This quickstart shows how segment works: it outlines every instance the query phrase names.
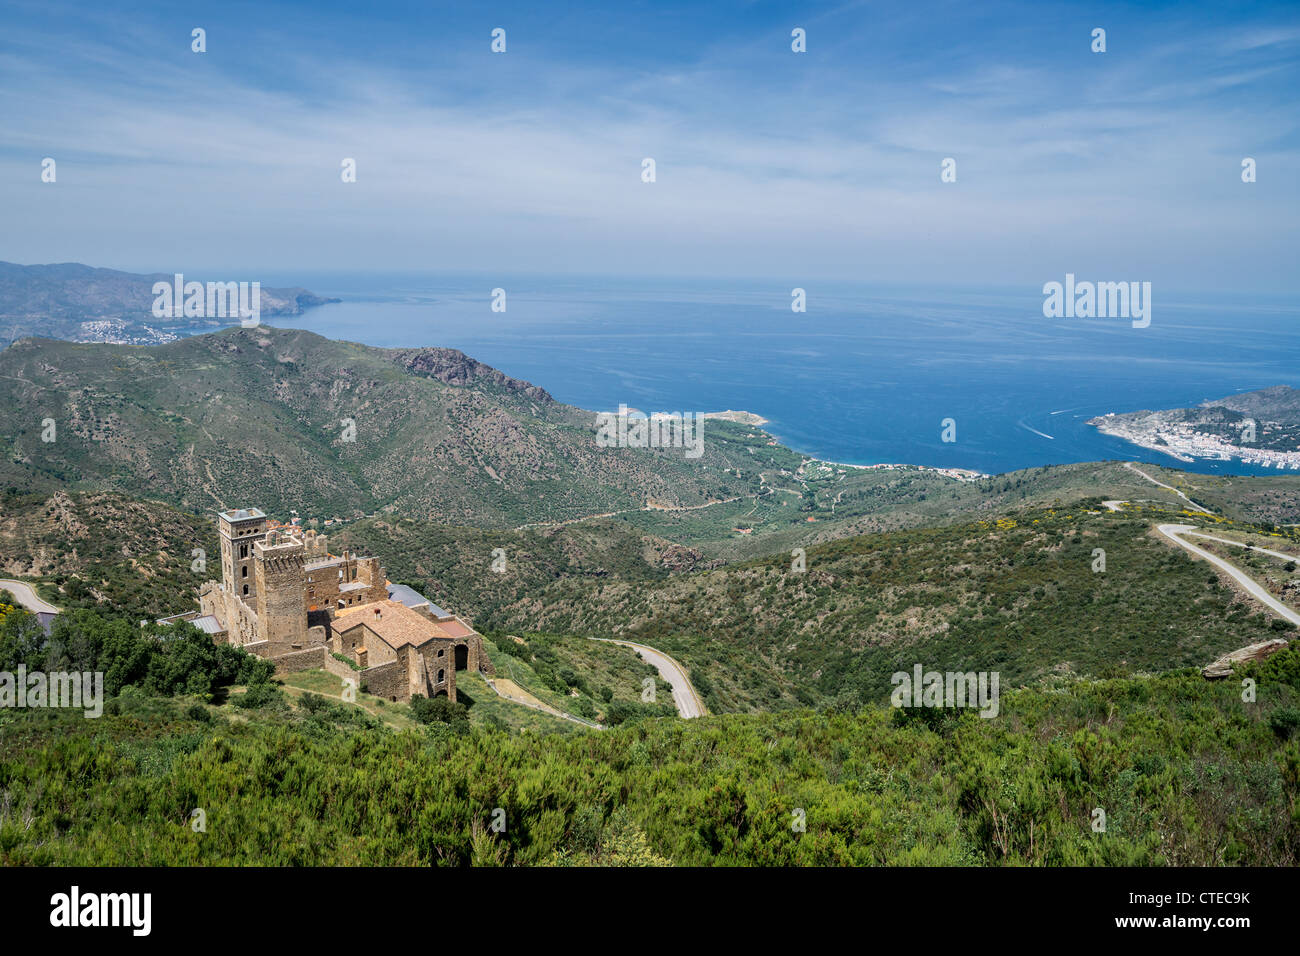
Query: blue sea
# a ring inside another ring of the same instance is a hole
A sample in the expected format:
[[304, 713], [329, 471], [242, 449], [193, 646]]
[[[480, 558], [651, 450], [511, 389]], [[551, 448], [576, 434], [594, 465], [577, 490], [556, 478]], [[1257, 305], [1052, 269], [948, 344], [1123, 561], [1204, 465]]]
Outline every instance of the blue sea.
[[[593, 410], [614, 410], [622, 403], [646, 412], [748, 410], [770, 420], [766, 427], [786, 445], [817, 458], [854, 464], [901, 463], [968, 468], [992, 474], [1039, 465], [1107, 459], [1138, 460], [1211, 473], [1278, 474], [1274, 469], [1205, 460], [1190, 465], [1100, 434], [1084, 421], [1102, 413], [1189, 406], [1234, 393], [1281, 384], [1300, 386], [1300, 311], [1286, 298], [1205, 296], [1153, 289], [1151, 326], [1136, 330], [1127, 319], [1047, 319], [1039, 289], [941, 289], [842, 283], [456, 276], [297, 274], [262, 277], [263, 286], [298, 285], [344, 301], [269, 323], [376, 346], [453, 347], [516, 378], [541, 386], [561, 401]], [[793, 286], [806, 288], [807, 312], [790, 311]], [[506, 312], [490, 311], [491, 291], [498, 286], [506, 290]], [[956, 442], [941, 441], [943, 419], [956, 422]]]

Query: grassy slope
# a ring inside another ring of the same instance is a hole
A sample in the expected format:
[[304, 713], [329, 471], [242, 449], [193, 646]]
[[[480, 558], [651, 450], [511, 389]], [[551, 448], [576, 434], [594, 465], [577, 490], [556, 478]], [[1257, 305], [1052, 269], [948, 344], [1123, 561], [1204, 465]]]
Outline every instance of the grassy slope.
[[[531, 634], [526, 637], [504, 635], [486, 644], [499, 676], [508, 678], [544, 702], [563, 711], [608, 724], [619, 707], [648, 715], [671, 716], [677, 712], [671, 702], [671, 687], [659, 677], [656, 669], [642, 661], [632, 649], [577, 637]], [[654, 683], [656, 705], [641, 708], [644, 682], [649, 677]]]

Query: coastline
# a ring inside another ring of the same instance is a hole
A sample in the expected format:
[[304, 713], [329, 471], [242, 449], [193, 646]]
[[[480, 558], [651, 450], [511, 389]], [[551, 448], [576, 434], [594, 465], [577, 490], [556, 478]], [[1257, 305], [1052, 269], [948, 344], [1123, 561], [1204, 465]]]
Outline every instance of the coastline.
[[706, 420], [711, 419], [725, 420], [735, 423], [759, 427], [771, 423], [768, 419], [748, 411], [728, 409], [720, 412], [714, 412], [702, 413], [701, 417]]
[[964, 481], [975, 481], [985, 478], [992, 477], [988, 474], [971, 469], [949, 467], [929, 466], [905, 463], [881, 463], [865, 465], [830, 461], [821, 459], [811, 458], [808, 460], [823, 464], [838, 467], [871, 470], [899, 470], [910, 469], [935, 472], [954, 479]]
[[1198, 433], [1185, 423], [1171, 424], [1157, 421], [1153, 424], [1136, 424], [1112, 412], [1086, 421], [1100, 433], [1121, 440], [1131, 445], [1164, 455], [1184, 464], [1196, 464], [1202, 462], [1222, 462], [1230, 464], [1236, 459], [1244, 466], [1253, 466], [1265, 469], [1275, 468], [1279, 471], [1300, 470], [1300, 452], [1247, 446], [1230, 443], [1217, 436], [1210, 436]]
[[[909, 469], [935, 472], [954, 479], [964, 481], [973, 481], [988, 477], [986, 473], [964, 468], [928, 466], [903, 463], [854, 464], [820, 459], [802, 452], [794, 448], [789, 449], [805, 457], [805, 464], [810, 462], [842, 468], [894, 470]], [[701, 413], [703, 419], [718, 419], [758, 427], [769, 424], [770, 420], [749, 411], [729, 409], [721, 412]], [[778, 438], [769, 432], [764, 432], [774, 442], [779, 442]]]

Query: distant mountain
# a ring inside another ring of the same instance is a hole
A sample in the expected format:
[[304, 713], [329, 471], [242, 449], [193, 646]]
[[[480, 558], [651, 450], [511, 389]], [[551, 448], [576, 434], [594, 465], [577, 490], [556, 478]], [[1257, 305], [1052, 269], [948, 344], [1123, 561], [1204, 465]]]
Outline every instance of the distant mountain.
[[451, 524], [502, 527], [645, 507], [695, 505], [761, 491], [758, 463], [800, 462], [790, 450], [759, 445], [754, 427], [723, 421], [707, 422], [703, 456], [687, 459], [682, 450], [599, 447], [593, 414], [555, 401], [548, 393], [449, 349], [379, 349], [266, 327], [229, 329], [147, 348], [25, 339], [0, 353], [0, 487], [117, 490], [198, 510], [252, 504], [282, 516], [297, 508], [303, 517], [350, 519], [385, 510]]
[[1225, 408], [1257, 419], [1289, 425], [1300, 424], [1300, 390], [1284, 385], [1279, 385], [1255, 391], [1241, 393], [1224, 398], [1203, 402], [1200, 407], [1208, 409]]
[[[153, 344], [173, 340], [181, 335], [230, 324], [230, 320], [189, 318], [159, 319], [152, 315], [154, 282], [173, 283], [173, 274], [135, 274], [72, 263], [41, 265], [21, 265], [0, 261], [0, 347], [21, 337], [37, 335], [86, 342], [113, 342], [125, 344]], [[323, 298], [303, 288], [262, 288], [261, 293], [261, 316], [299, 315], [307, 308], [340, 300]], [[241, 277], [186, 275], [186, 281], [234, 281]], [[243, 278], [251, 283], [256, 276]]]

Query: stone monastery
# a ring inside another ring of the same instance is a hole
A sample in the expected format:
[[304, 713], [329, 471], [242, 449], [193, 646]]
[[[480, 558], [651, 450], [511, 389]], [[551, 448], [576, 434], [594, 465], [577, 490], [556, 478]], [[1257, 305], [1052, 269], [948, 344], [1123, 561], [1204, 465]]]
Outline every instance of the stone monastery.
[[355, 679], [367, 692], [401, 702], [418, 693], [430, 698], [443, 694], [455, 701], [457, 669], [494, 673], [479, 636], [464, 620], [441, 609], [410, 588], [389, 582], [377, 558], [329, 554], [325, 535], [272, 521], [258, 508], [239, 508], [220, 512], [221, 581], [209, 581], [200, 588], [200, 611], [169, 620], [185, 618], [218, 640], [275, 662], [279, 674], [323, 667], [341, 677]]

